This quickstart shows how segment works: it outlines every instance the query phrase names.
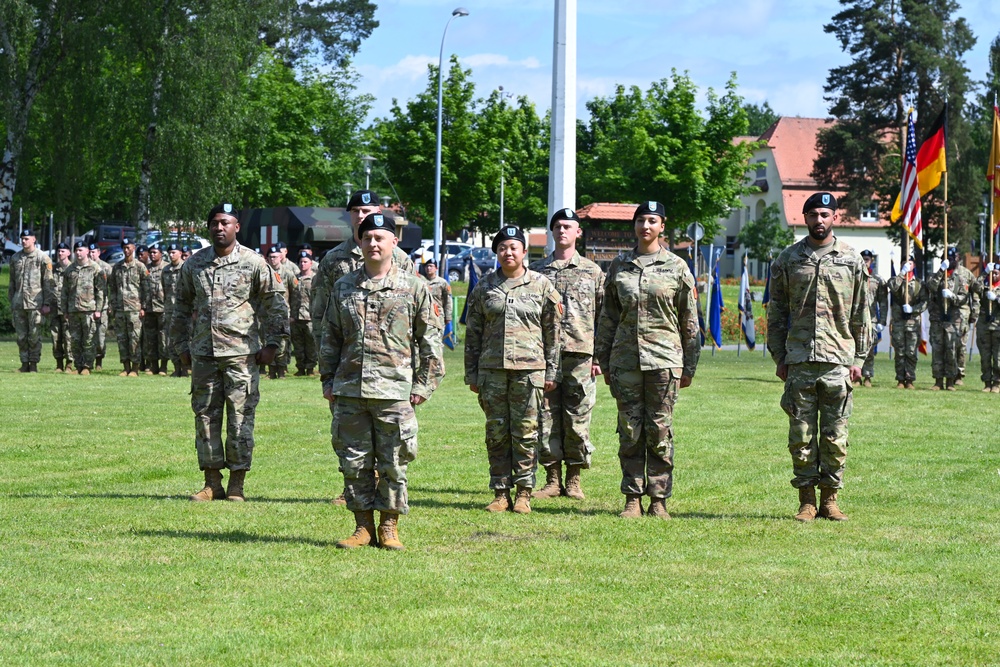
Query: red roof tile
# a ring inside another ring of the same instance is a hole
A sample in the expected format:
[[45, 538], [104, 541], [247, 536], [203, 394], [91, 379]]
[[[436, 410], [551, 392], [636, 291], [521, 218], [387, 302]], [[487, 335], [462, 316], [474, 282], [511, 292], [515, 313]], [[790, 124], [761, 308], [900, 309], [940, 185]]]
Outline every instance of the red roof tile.
[[600, 220], [631, 221], [638, 204], [628, 203], [613, 203], [595, 202], [577, 210], [577, 215], [583, 220]]

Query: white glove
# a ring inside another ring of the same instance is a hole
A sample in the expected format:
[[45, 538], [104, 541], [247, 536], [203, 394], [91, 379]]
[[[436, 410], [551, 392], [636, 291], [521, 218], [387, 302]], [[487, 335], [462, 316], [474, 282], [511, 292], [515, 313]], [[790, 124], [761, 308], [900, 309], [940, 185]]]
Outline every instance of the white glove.
[[996, 301], [997, 299], [997, 295], [994, 291], [990, 290], [986, 294], [988, 300], [992, 301]]
[[884, 329], [884, 325], [880, 323], [876, 323], [875, 328], [878, 333], [882, 333]]
[[913, 307], [909, 304], [903, 304], [902, 309], [904, 313], [908, 314], [912, 314], [913, 312]]
[[946, 259], [941, 261], [940, 268], [941, 270], [946, 271], [949, 269], [950, 265], [949, 261]]
[[986, 272], [990, 272], [994, 270], [995, 270], [995, 265], [992, 263], [988, 262], [984, 264], [983, 270]]
[[912, 263], [908, 262], [905, 262], [901, 267], [901, 273], [905, 274], [910, 272], [913, 268]]
[[944, 298], [950, 300], [955, 298], [955, 294], [950, 289], [944, 288], [941, 293]]

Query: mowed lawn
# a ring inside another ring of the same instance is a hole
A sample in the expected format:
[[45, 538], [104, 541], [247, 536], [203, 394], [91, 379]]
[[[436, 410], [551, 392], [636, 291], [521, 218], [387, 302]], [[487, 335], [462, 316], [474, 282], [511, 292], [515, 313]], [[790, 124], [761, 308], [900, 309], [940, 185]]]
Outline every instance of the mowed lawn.
[[531, 516], [489, 514], [482, 412], [462, 381], [461, 350], [447, 353], [449, 374], [433, 400], [419, 408], [420, 452], [410, 471], [411, 514], [399, 522], [406, 552], [336, 550], [333, 544], [353, 531], [352, 514], [328, 502], [342, 488], [329, 442], [329, 414], [316, 379], [263, 380], [254, 467], [247, 479], [248, 503], [193, 504], [186, 496], [200, 488], [186, 379], [118, 377], [114, 356], [103, 373], [88, 378], [55, 374], [48, 344], [39, 375], [20, 376], [14, 342], [0, 343], [0, 545], [0, 665], [368, 665], [980, 665], [1000, 663], [1000, 501], [997, 424], [1000, 397], [978, 392], [978, 356], [971, 359], [969, 385], [954, 393], [930, 392], [929, 361], [921, 357], [917, 392], [895, 391], [889, 359], [880, 354], [875, 389], [857, 389], [843, 507], [850, 522], [793, 522], [797, 503], [773, 363], [757, 353], [704, 353], [693, 387], [683, 391], [676, 412], [676, 479], [671, 521], [621, 519], [614, 404], [603, 383], [593, 421], [594, 465], [583, 477], [586, 501], [535, 500]]

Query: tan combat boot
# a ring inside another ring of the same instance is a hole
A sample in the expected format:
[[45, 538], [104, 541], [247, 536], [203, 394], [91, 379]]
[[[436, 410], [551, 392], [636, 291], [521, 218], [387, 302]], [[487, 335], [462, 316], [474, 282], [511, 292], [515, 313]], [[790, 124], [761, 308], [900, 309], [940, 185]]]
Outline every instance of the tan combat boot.
[[905, 389], [905, 382], [901, 381], [897, 383], [896, 388], [899, 389]]
[[29, 372], [36, 373], [38, 372], [37, 363], [38, 362], [29, 362]]
[[[60, 372], [60, 373], [64, 371], [64, 363], [62, 358], [56, 360], [57, 362], [57, 366], [54, 372]], [[988, 386], [987, 389], [988, 391]]]
[[944, 389], [944, 378], [935, 378], [935, 385], [931, 387], [931, 391], [940, 391]]
[[990, 383], [986, 383], [985, 382], [984, 387], [981, 391], [983, 392], [981, 393], [990, 393], [992, 390], [992, 386]]
[[336, 543], [336, 548], [346, 549], [350, 549], [367, 546], [378, 546], [376, 535], [376, 529], [374, 523], [374, 510], [365, 510], [363, 511], [354, 511], [356, 523], [356, 528], [353, 534], [349, 537]]
[[571, 465], [567, 467], [565, 490], [566, 496], [574, 499], [581, 500], [586, 499], [581, 487], [581, 474], [582, 466], [578, 465]]
[[527, 487], [518, 486], [514, 501], [513, 512], [521, 514], [527, 514], [531, 512], [530, 504], [531, 494], [531, 489]]
[[341, 505], [346, 506], [347, 503], [345, 493], [346, 493], [346, 489], [341, 491], [341, 493], [335, 498], [330, 501], [334, 505]]
[[811, 486], [799, 487], [799, 499], [800, 505], [797, 514], [794, 516], [795, 520], [806, 522], [813, 521], [817, 515], [817, 509], [815, 487]]
[[119, 377], [126, 377], [130, 374], [131, 366], [130, 362], [126, 361], [123, 364], [123, 372], [119, 373]]
[[630, 495], [626, 495], [626, 502], [624, 510], [618, 515], [623, 518], [640, 518], [643, 514], [643, 510], [640, 498], [642, 496], [629, 494]]
[[89, 369], [86, 367], [80, 368], [79, 375], [89, 376], [91, 374]]
[[665, 500], [658, 498], [652, 498], [647, 511], [647, 515], [650, 516], [665, 520], [669, 520], [671, 518], [665, 506]]
[[849, 518], [839, 508], [837, 504], [837, 489], [821, 488], [821, 494], [820, 507], [818, 512], [818, 516], [835, 521], [845, 521]]
[[991, 388], [991, 393], [1000, 393], [1000, 384], [996, 383], [994, 383]]
[[102, 361], [103, 363], [103, 357], [99, 356], [97, 356], [95, 362], [95, 366], [94, 368], [95, 372], [98, 372], [103, 371]]
[[540, 489], [532, 493], [534, 498], [553, 498], [561, 495], [562, 491], [562, 484], [561, 480], [562, 472], [562, 466], [560, 461], [555, 463], [545, 466], [546, 474], [546, 484]]
[[165, 359], [159, 362], [157, 375], [162, 376], [167, 376], [167, 361]]
[[26, 373], [30, 372], [29, 368], [29, 363], [27, 362], [22, 362], [21, 366], [20, 367], [17, 372], [22, 373]]
[[499, 513], [507, 511], [512, 505], [510, 493], [508, 489], [495, 489], [495, 499], [485, 507], [486, 511]]
[[948, 378], [946, 382], [946, 391], [956, 391], [956, 380], [952, 378]]
[[957, 386], [964, 386], [964, 376], [959, 376], [954, 380], [954, 384], [957, 388]]
[[872, 386], [872, 381], [870, 377], [865, 377], [863, 380], [863, 386], [867, 388], [871, 388]]
[[244, 489], [243, 491], [244, 482], [247, 470], [231, 470], [226, 495], [226, 499], [230, 501], [239, 502], [245, 502]]
[[220, 470], [205, 469], [204, 473], [205, 479], [205, 486], [201, 491], [189, 497], [191, 501], [201, 502], [215, 500], [221, 500], [226, 498], [226, 494], [222, 486], [222, 474]]
[[397, 528], [398, 522], [398, 513], [380, 511], [380, 522], [377, 529], [378, 542], [378, 546], [384, 549], [393, 550], [405, 550], [405, 546], [399, 540]]

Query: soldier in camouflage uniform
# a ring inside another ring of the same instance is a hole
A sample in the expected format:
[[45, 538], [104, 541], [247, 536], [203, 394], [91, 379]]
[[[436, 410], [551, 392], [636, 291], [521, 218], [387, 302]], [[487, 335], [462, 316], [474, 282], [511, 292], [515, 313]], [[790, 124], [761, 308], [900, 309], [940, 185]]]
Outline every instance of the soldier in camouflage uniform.
[[73, 347], [73, 358], [76, 370], [81, 375], [89, 375], [94, 363], [96, 354], [94, 330], [98, 321], [102, 318], [106, 288], [106, 280], [104, 272], [100, 266], [90, 260], [88, 246], [80, 241], [74, 244], [75, 263], [64, 271], [61, 292], [61, 310], [67, 322]]
[[982, 311], [979, 315], [976, 328], [977, 343], [981, 360], [981, 378], [984, 384], [983, 392], [992, 393], [1000, 393], [1000, 305], [997, 300], [1000, 293], [1000, 257], [994, 256], [993, 261], [984, 266], [984, 278], [973, 283], [974, 293], [982, 299]]
[[970, 344], [970, 330], [976, 331], [982, 300], [985, 291], [983, 287], [984, 283], [963, 265], [959, 265], [960, 271], [970, 283], [970, 298], [967, 307], [963, 309], [963, 316], [960, 322], [960, 343], [957, 349], [956, 360], [958, 368], [958, 376], [955, 381], [956, 386], [963, 386], [966, 372], [966, 367], [968, 348]]
[[661, 246], [659, 240], [664, 231], [665, 207], [661, 202], [649, 201], [638, 206], [632, 218], [638, 246], [616, 258], [609, 267], [604, 289], [604, 298], [595, 348], [595, 355], [618, 405], [619, 458], [622, 472], [621, 491], [626, 497], [622, 518], [642, 517], [641, 495], [650, 496], [649, 515], [662, 519], [670, 519], [664, 502], [672, 493], [674, 451], [672, 417], [679, 390], [691, 385], [699, 359], [700, 345], [694, 279], [684, 261]]
[[450, 283], [437, 274], [437, 262], [433, 258], [424, 263], [424, 272], [427, 282], [427, 286], [444, 319], [445, 327], [452, 322], [453, 301]]
[[[276, 245], [270, 247], [267, 257], [268, 264], [274, 271], [279, 280], [279, 284], [283, 290], [286, 303], [290, 304], [298, 299], [299, 283], [296, 275], [297, 271], [293, 270], [290, 263], [284, 263], [280, 247]], [[273, 379], [281, 379], [285, 378], [290, 359], [290, 349], [289, 340], [284, 340], [276, 355], [275, 362], [270, 366], [268, 378]]]
[[[199, 465], [205, 476], [205, 487], [190, 498], [194, 501], [208, 501], [217, 499], [244, 500], [244, 479], [252, 463], [255, 412], [259, 399], [259, 366], [271, 364], [282, 340], [288, 336], [288, 311], [282, 288], [270, 266], [251, 249], [241, 246], [235, 239], [240, 227], [237, 212], [231, 204], [218, 204], [208, 215], [209, 234], [213, 245], [200, 251], [183, 264], [177, 288], [170, 335], [182, 363], [192, 366], [191, 401], [196, 427], [195, 440]], [[230, 469], [228, 489], [222, 490], [222, 468]], [[227, 417], [226, 440], [223, 446], [223, 412]]]
[[[438, 385], [443, 374], [441, 351], [441, 319], [422, 279], [399, 268], [392, 260], [392, 250], [397, 244], [393, 219], [374, 212], [359, 225], [365, 265], [337, 281], [331, 298], [321, 356], [322, 391], [334, 410], [331, 428], [332, 442], [344, 475], [347, 507], [355, 513], [356, 527], [352, 536], [336, 544], [342, 549], [369, 545], [396, 550], [404, 549], [397, 532], [398, 515], [408, 513], [407, 466], [416, 456], [418, 426], [413, 407], [426, 401]], [[373, 510], [380, 510], [380, 522], [376, 531]]]
[[57, 365], [56, 372], [64, 371], [71, 372], [73, 368], [72, 348], [67, 320], [61, 308], [62, 279], [64, 271], [71, 266], [70, 256], [71, 252], [67, 244], [62, 242], [57, 245], [57, 260], [53, 266], [53, 289], [55, 297], [53, 306], [54, 310], [50, 314], [50, 331], [52, 338], [53, 355]]
[[147, 367], [146, 374], [166, 376], [167, 360], [168, 355], [166, 345], [168, 323], [165, 313], [165, 300], [163, 288], [162, 275], [165, 266], [160, 248], [155, 245], [149, 248], [150, 261], [147, 267], [149, 273], [148, 288], [144, 296], [142, 326], [142, 341]]
[[921, 313], [927, 308], [927, 294], [922, 283], [913, 274], [913, 258], [902, 265], [900, 273], [889, 280], [887, 290], [891, 300], [891, 330], [892, 344], [895, 349], [895, 367], [897, 388], [913, 389], [914, 385], [921, 331]]
[[109, 290], [120, 356], [124, 369], [120, 376], [137, 376], [140, 366], [141, 319], [144, 315], [143, 303], [149, 288], [149, 272], [146, 266], [135, 258], [135, 245], [131, 239], [124, 239], [122, 245], [125, 258], [113, 268]]
[[300, 252], [299, 263], [300, 270], [297, 276], [299, 286], [290, 305], [291, 325], [291, 341], [297, 365], [296, 376], [313, 376], [318, 362], [318, 351], [316, 347], [310, 311], [310, 300], [314, 275], [312, 256], [308, 251], [304, 250]]
[[[848, 444], [848, 422], [853, 406], [853, 382], [857, 381], [873, 340], [868, 299], [868, 269], [858, 252], [832, 235], [838, 202], [832, 194], [824, 192], [811, 195], [802, 207], [809, 235], [781, 252], [771, 266], [771, 297], [768, 313], [768, 348], [777, 366], [776, 375], [786, 383], [780, 405], [789, 416], [789, 449], [792, 456], [794, 476], [790, 483], [799, 490], [799, 509], [794, 518], [809, 522], [817, 516], [840, 521], [848, 519], [837, 504], [838, 489], [842, 488]], [[815, 488], [820, 486], [821, 504], [817, 510]]]
[[943, 260], [940, 269], [927, 280], [928, 309], [930, 322], [930, 340], [932, 348], [932, 372], [936, 382], [932, 389], [954, 391], [960, 373], [959, 362], [959, 351], [964, 345], [963, 331], [967, 330], [968, 323], [971, 316], [971, 286], [976, 281], [972, 273], [958, 263], [957, 249], [952, 247], [948, 249], [948, 259]]
[[15, 330], [21, 364], [19, 372], [37, 372], [37, 365], [41, 358], [43, 317], [52, 312], [55, 299], [51, 260], [48, 255], [37, 248], [35, 236], [31, 230], [25, 229], [20, 234], [22, 249], [14, 254], [10, 262], [10, 281], [8, 287], [8, 298]]
[[[378, 195], [372, 190], [358, 190], [351, 195], [347, 207], [352, 227], [352, 238], [342, 243], [324, 255], [317, 268], [312, 283], [312, 292], [310, 300], [310, 309], [317, 349], [321, 349], [322, 337], [325, 327], [324, 321], [329, 301], [335, 282], [345, 275], [361, 267], [363, 262], [357, 231], [362, 221], [370, 214], [381, 212]], [[405, 252], [397, 247], [393, 249], [393, 260], [404, 272], [414, 273], [413, 264]], [[347, 503], [343, 492], [331, 501], [339, 506]]]
[[174, 348], [173, 341], [170, 336], [171, 321], [176, 299], [176, 291], [180, 276], [180, 272], [183, 265], [182, 252], [178, 244], [171, 244], [166, 248], [169, 262], [163, 269], [161, 276], [161, 284], [163, 292], [165, 327], [166, 331], [166, 341], [165, 345], [166, 353], [173, 365], [173, 372], [170, 377], [182, 377], [186, 375], [186, 370]]
[[[564, 495], [576, 499], [584, 499], [580, 478], [582, 469], [590, 467], [591, 455], [594, 450], [589, 433], [591, 414], [596, 402], [596, 376], [602, 372], [594, 357], [594, 340], [602, 305], [604, 274], [594, 262], [580, 256], [576, 249], [576, 240], [582, 236], [579, 218], [572, 209], [566, 208], [555, 213], [549, 222], [555, 241], [555, 251], [547, 258], [532, 263], [529, 268], [549, 278], [562, 298], [563, 310], [560, 359], [561, 381], [554, 391], [546, 393], [543, 400], [540, 462], [546, 470], [546, 485], [532, 495], [543, 498]], [[562, 485], [562, 462], [566, 463], [566, 484]]]
[[[112, 319], [109, 314], [110, 300], [106, 286], [102, 317], [96, 322], [95, 331], [95, 351], [96, 355], [95, 370], [101, 371], [104, 358], [106, 354], [106, 339], [108, 328]], [[96, 264], [104, 271], [106, 285], [110, 285], [112, 270], [112, 266], [100, 258], [100, 247], [95, 243], [90, 243], [89, 248], [91, 262]]]
[[467, 313], [465, 352], [465, 382], [478, 397], [479, 403], [486, 416], [486, 441], [490, 470], [490, 486], [496, 496], [486, 509], [492, 512], [501, 512], [511, 508], [510, 488], [516, 486], [517, 491], [512, 510], [518, 513], [530, 513], [530, 499], [537, 467], [537, 451], [540, 445], [540, 417], [543, 393], [557, 388], [559, 365], [559, 330], [562, 313], [561, 298], [548, 278], [524, 266], [527, 244], [523, 233], [518, 227], [506, 226], [493, 238], [493, 250], [498, 256], [501, 269], [482, 279], [470, 295]]
[[886, 281], [872, 271], [874, 254], [871, 250], [865, 249], [860, 253], [869, 271], [868, 294], [871, 321], [875, 330], [871, 348], [862, 367], [862, 380], [854, 384], [858, 386], [863, 385], [871, 388], [874, 374], [874, 363], [877, 352], [878, 339], [884, 329], [888, 315], [888, 294]]

